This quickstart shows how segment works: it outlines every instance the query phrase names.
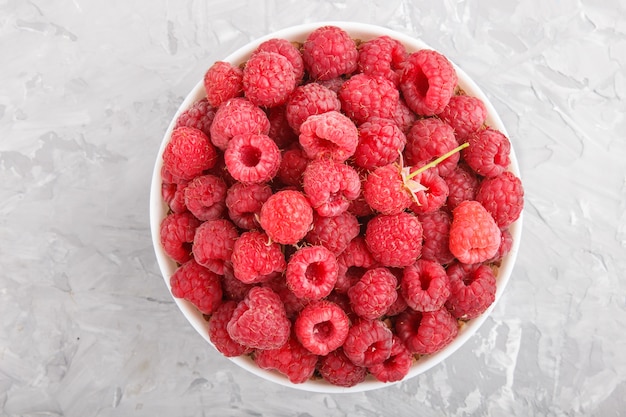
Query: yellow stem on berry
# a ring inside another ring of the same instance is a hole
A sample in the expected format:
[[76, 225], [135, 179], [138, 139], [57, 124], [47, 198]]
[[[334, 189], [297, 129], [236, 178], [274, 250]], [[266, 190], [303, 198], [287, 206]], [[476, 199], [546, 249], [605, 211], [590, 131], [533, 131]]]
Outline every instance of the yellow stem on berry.
[[469, 146], [469, 142], [466, 142], [461, 145], [450, 151], [441, 156], [427, 164], [421, 167], [407, 176], [407, 179], [410, 179], [420, 174], [426, 170], [437, 165], [454, 154]]

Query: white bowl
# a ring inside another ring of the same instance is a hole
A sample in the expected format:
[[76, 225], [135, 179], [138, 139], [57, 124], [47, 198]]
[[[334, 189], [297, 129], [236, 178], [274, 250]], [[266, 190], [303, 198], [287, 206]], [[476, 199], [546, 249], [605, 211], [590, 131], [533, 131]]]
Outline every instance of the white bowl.
[[[379, 26], [350, 22], [336, 22], [332, 21], [306, 24], [291, 27], [274, 32], [247, 44], [222, 60], [237, 65], [247, 60], [250, 55], [262, 42], [274, 38], [282, 38], [303, 43], [309, 33], [320, 26], [329, 25], [339, 26], [348, 32], [352, 38], [365, 40], [384, 35], [389, 36], [402, 42], [409, 53], [421, 49], [433, 49], [421, 41], [401, 33]], [[480, 316], [467, 322], [459, 331], [458, 335], [452, 342], [437, 353], [421, 357], [412, 367], [403, 382], [425, 372], [445, 359], [457, 350], [477, 331], [487, 318], [502, 295], [510, 278], [519, 249], [522, 227], [522, 214], [520, 218], [508, 228], [513, 238], [512, 249], [502, 262], [497, 277], [497, 288], [494, 303]], [[163, 138], [155, 164], [152, 178], [150, 200], [150, 223], [153, 243], [158, 263], [168, 290], [172, 290], [169, 281], [176, 268], [176, 263], [168, 257], [161, 245], [159, 235], [160, 223], [167, 213], [168, 209], [161, 196], [161, 180], [162, 154], [178, 116], [195, 102], [205, 96], [203, 83], [201, 79], [185, 99], [174, 116]], [[332, 385], [322, 380], [311, 380], [301, 384], [293, 384], [284, 376], [276, 372], [261, 369], [247, 356], [223, 359], [233, 362], [242, 368], [264, 379], [281, 385], [312, 392], [337, 393], [366, 391], [390, 386], [395, 383], [382, 383], [370, 376], [363, 382], [353, 387], [347, 388]], [[461, 69], [453, 63], [457, 72], [459, 85], [467, 94], [480, 98], [484, 103], [488, 111], [487, 124], [501, 131], [508, 136], [505, 128], [494, 108], [485, 95], [471, 78]], [[172, 297], [186, 318], [201, 336], [210, 344], [206, 321], [198, 310], [187, 301]], [[513, 148], [511, 148], [511, 165], [509, 169], [519, 177], [519, 168]], [[216, 350], [216, 355], [222, 355]]]

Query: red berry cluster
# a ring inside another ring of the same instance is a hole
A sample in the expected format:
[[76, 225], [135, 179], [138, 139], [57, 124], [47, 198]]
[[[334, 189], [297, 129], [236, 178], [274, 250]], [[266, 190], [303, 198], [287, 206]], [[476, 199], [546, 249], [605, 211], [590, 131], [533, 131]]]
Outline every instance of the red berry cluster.
[[163, 154], [162, 194], [171, 211], [161, 223], [161, 242], [166, 253], [180, 265], [170, 280], [173, 295], [193, 303], [207, 318], [211, 342], [226, 356], [250, 355], [262, 369], [276, 369], [298, 384], [314, 376], [347, 388], [363, 381], [368, 374], [383, 382], [402, 380], [417, 357], [439, 351], [456, 337], [460, 321], [478, 317], [495, 299], [497, 265], [512, 247], [508, 227], [519, 217], [524, 202], [521, 181], [509, 171], [509, 138], [486, 124], [487, 109], [479, 99], [467, 95], [458, 87], [455, 69], [442, 54], [428, 49], [409, 53], [400, 42], [385, 36], [360, 42], [338, 27], [326, 26], [313, 31], [302, 45], [275, 38], [262, 44], [240, 67], [220, 61], [209, 68], [204, 78], [206, 96], [180, 115]]

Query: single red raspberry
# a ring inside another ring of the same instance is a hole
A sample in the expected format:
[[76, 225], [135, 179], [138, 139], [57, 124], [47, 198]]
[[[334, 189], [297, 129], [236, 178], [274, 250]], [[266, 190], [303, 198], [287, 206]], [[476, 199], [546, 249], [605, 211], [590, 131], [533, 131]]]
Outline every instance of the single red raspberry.
[[245, 134], [268, 134], [270, 129], [270, 122], [265, 112], [259, 107], [255, 105], [245, 98], [236, 97], [228, 100], [221, 105], [216, 112], [215, 117], [210, 129], [210, 138], [212, 143], [218, 148], [225, 151], [229, 142], [234, 136]]
[[308, 35], [304, 43], [302, 51], [305, 67], [313, 79], [320, 80], [328, 80], [343, 75], [350, 74], [357, 69], [358, 51], [354, 41], [347, 32], [340, 28], [335, 26], [323, 26], [315, 30]]
[[458, 80], [456, 72], [453, 66], [444, 55], [432, 50], [422, 49], [409, 55], [404, 66], [399, 85], [401, 91], [408, 105], [415, 113], [425, 116], [431, 116], [440, 113], [447, 105], [454, 92]]
[[224, 300], [230, 300], [238, 302], [244, 299], [248, 291], [256, 284], [245, 284], [235, 277], [233, 269], [232, 264], [226, 263], [224, 266], [224, 273], [222, 277], [222, 287]]
[[476, 195], [479, 184], [479, 180], [475, 172], [464, 162], [460, 162], [451, 172], [444, 176], [444, 179], [448, 186], [449, 192], [446, 204], [449, 210], [453, 210], [460, 202], [467, 200], [474, 200]]
[[456, 262], [448, 267], [447, 272], [450, 279], [451, 289], [451, 294], [446, 303], [446, 307], [454, 317], [463, 320], [467, 320], [475, 318], [484, 312], [495, 301], [496, 281], [493, 271], [488, 265], [480, 264], [466, 265]]
[[326, 355], [343, 345], [348, 333], [350, 323], [348, 317], [341, 307], [336, 304], [325, 300], [320, 301], [315, 301], [310, 303], [300, 311], [294, 323], [294, 330], [297, 337], [304, 347], [314, 354], [321, 355]]
[[234, 341], [227, 332], [227, 325], [231, 318], [237, 306], [237, 301], [224, 301], [211, 316], [208, 321], [208, 331], [209, 339], [218, 351], [227, 357], [235, 357], [250, 353], [254, 350]]
[[382, 317], [394, 303], [398, 297], [396, 289], [398, 283], [396, 277], [386, 268], [381, 267], [368, 270], [357, 283], [350, 288], [347, 293], [351, 304], [352, 310], [360, 317], [369, 320], [373, 320]]
[[309, 116], [322, 114], [331, 111], [341, 111], [341, 104], [336, 93], [328, 88], [318, 83], [309, 83], [304, 85], [297, 87], [290, 97], [286, 106], [286, 117], [289, 124], [294, 131], [299, 135], [301, 125]]
[[298, 243], [309, 231], [313, 221], [313, 209], [305, 196], [300, 192], [292, 190], [283, 190], [275, 193], [263, 204], [260, 214], [260, 225], [272, 240], [272, 241], [287, 245], [292, 245]]
[[394, 113], [392, 119], [405, 135], [409, 132], [414, 123], [418, 120], [418, 116], [409, 108], [404, 99], [400, 98], [398, 102]]
[[335, 286], [335, 290], [340, 293], [347, 293], [348, 290], [361, 279], [368, 269], [375, 267], [376, 262], [369, 251], [363, 237], [359, 235], [352, 240], [347, 246], [345, 250], [337, 257], [338, 265], [338, 278]]
[[204, 86], [208, 101], [212, 106], [216, 108], [229, 99], [243, 95], [243, 73], [242, 69], [227, 62], [217, 61], [207, 70], [204, 76]]
[[378, 215], [368, 222], [366, 229], [365, 238], [366, 244], [374, 259], [383, 266], [394, 267], [404, 267], [412, 264], [420, 257], [422, 246], [422, 227], [416, 216], [407, 212], [402, 212], [395, 215]]
[[395, 324], [396, 335], [402, 340], [407, 348], [411, 353], [423, 355], [435, 353], [443, 348], [447, 345], [455, 338], [458, 333], [458, 325], [456, 320], [444, 307], [438, 310], [429, 312], [419, 312], [409, 309], [406, 310], [397, 317]]
[[280, 164], [281, 153], [276, 144], [269, 136], [261, 134], [243, 134], [235, 136], [231, 139], [224, 153], [225, 164], [229, 172], [235, 180], [245, 183], [262, 183], [270, 181], [277, 174]]
[[360, 193], [361, 185], [360, 179], [358, 174], [353, 168], [346, 164], [329, 159], [324, 158], [311, 161], [305, 170], [303, 176], [303, 189], [311, 205], [319, 215], [329, 217], [335, 216], [347, 211], [350, 202], [358, 197]]
[[303, 174], [309, 162], [309, 160], [303, 150], [299, 146], [295, 146], [282, 152], [281, 164], [276, 177], [283, 185], [301, 187]]
[[369, 75], [382, 76], [392, 81], [394, 85], [398, 85], [401, 72], [408, 54], [403, 44], [397, 40], [387, 36], [380, 36], [364, 42], [359, 45], [359, 56], [358, 65], [361, 72]]
[[203, 221], [220, 218], [225, 210], [225, 200], [227, 189], [225, 182], [219, 177], [212, 175], [203, 175], [197, 177], [188, 184], [184, 191], [184, 195], [185, 205], [194, 216]]
[[363, 195], [367, 203], [375, 210], [386, 215], [398, 214], [408, 208], [413, 202], [411, 193], [405, 186], [399, 167], [395, 164], [390, 164], [377, 168], [369, 174], [363, 186]]
[[422, 259], [419, 259], [415, 264], [405, 267], [401, 284], [401, 292], [409, 307], [417, 311], [434, 311], [440, 309], [448, 298], [450, 294], [450, 281], [442, 265], [436, 262]]
[[289, 287], [297, 297], [310, 300], [318, 300], [327, 296], [333, 289], [337, 280], [338, 268], [337, 260], [334, 254], [322, 246], [307, 246], [298, 250], [289, 260], [286, 271], [286, 280]]
[[196, 231], [201, 222], [188, 211], [183, 213], [174, 213], [170, 214], [162, 220], [160, 227], [160, 241], [163, 248], [167, 255], [177, 262], [183, 264], [191, 259], [192, 247], [191, 242], [193, 242]]
[[469, 135], [467, 141], [470, 146], [462, 151], [462, 156], [469, 166], [478, 174], [487, 177], [494, 177], [499, 175], [505, 171], [510, 164], [510, 143], [507, 137], [501, 132], [493, 128], [489, 127]]
[[193, 254], [196, 261], [201, 265], [207, 268], [218, 275], [224, 275], [224, 263], [230, 262], [233, 247], [235, 242], [239, 235], [237, 229], [229, 220], [224, 219], [208, 220], [201, 224], [197, 230], [193, 242]]
[[339, 162], [343, 162], [352, 156], [356, 149], [358, 142], [358, 133], [357, 128], [351, 120], [340, 112], [334, 111], [330, 111], [325, 113], [308, 117], [300, 127], [299, 141], [303, 149], [309, 158], [329, 158]]
[[476, 196], [476, 200], [490, 213], [500, 228], [506, 228], [519, 218], [523, 209], [524, 199], [524, 190], [520, 179], [511, 172], [506, 171], [499, 175], [491, 178], [484, 178], [479, 186]]
[[212, 168], [215, 164], [217, 160], [217, 153], [215, 149], [211, 144], [208, 137], [200, 130], [195, 128], [183, 126], [173, 130], [169, 140], [163, 152], [163, 161], [165, 169], [178, 178], [185, 180], [190, 180], [199, 175], [205, 170]]
[[305, 237], [305, 240], [312, 245], [320, 245], [325, 247], [336, 255], [342, 253], [351, 241], [360, 234], [360, 229], [358, 219], [347, 211], [336, 216], [328, 217], [314, 215], [313, 226], [311, 230]]
[[478, 98], [472, 96], [462, 95], [454, 95], [450, 100], [448, 104], [438, 116], [453, 128], [458, 142], [465, 142], [468, 135], [475, 132], [482, 127], [485, 122], [487, 115], [487, 111], [483, 102]]
[[[452, 127], [437, 118], [418, 119], [407, 134], [407, 143], [404, 153], [406, 163], [415, 168], [421, 167], [452, 150], [458, 146]], [[451, 172], [458, 164], [461, 154], [457, 152], [441, 162], [431, 169], [441, 176], [445, 176]]]
[[457, 206], [452, 212], [453, 218], [450, 228], [449, 241], [449, 247], [452, 254], [462, 263], [470, 264], [483, 262], [493, 257], [496, 253], [501, 241], [501, 232], [494, 219], [480, 203], [476, 201], [464, 201]]
[[286, 262], [279, 243], [269, 243], [269, 238], [265, 233], [254, 230], [242, 233], [234, 244], [231, 259], [235, 277], [245, 283], [257, 283], [266, 281], [272, 277], [274, 273], [282, 273], [286, 267]]
[[285, 57], [292, 66], [295, 80], [298, 84], [302, 80], [304, 73], [304, 62], [299, 48], [293, 43], [281, 38], [272, 38], [260, 44], [255, 51], [255, 53], [262, 52], [269, 52], [276, 53]]
[[266, 184], [244, 184], [239, 182], [232, 185], [227, 191], [225, 202], [228, 212], [229, 218], [240, 228], [248, 230], [257, 228], [259, 224], [258, 219], [262, 206], [272, 194], [272, 190], [270, 186]]
[[333, 385], [344, 387], [352, 387], [364, 381], [367, 375], [367, 368], [360, 366], [354, 365], [351, 361], [345, 354], [342, 348], [340, 348], [319, 359], [319, 372], [322, 378]]
[[184, 194], [188, 183], [187, 181], [183, 181], [179, 183], [170, 183], [162, 182], [161, 193], [162, 197], [164, 201], [169, 207], [172, 212], [177, 213], [181, 213], [189, 211], [185, 203], [185, 199]]
[[389, 358], [383, 362], [372, 366], [368, 368], [369, 372], [378, 380], [382, 382], [394, 382], [402, 380], [408, 373], [413, 363], [413, 357], [400, 338], [394, 335], [392, 343], [391, 354]]
[[449, 213], [443, 210], [437, 210], [432, 212], [418, 215], [420, 221], [423, 229], [423, 243], [421, 259], [433, 261], [446, 265], [450, 263], [455, 259], [449, 249], [449, 233], [452, 217]]
[[284, 345], [289, 339], [290, 335], [291, 323], [286, 315], [285, 309], [278, 295], [269, 288], [256, 286], [249, 291], [244, 300], [240, 302], [233, 313], [232, 317], [227, 326], [228, 333], [233, 340], [248, 347], [259, 349], [277, 349]]
[[493, 258], [492, 258], [485, 262], [499, 264], [506, 255], [511, 251], [513, 244], [513, 239], [511, 234], [508, 229], [503, 229], [505, 230], [501, 230], [501, 242], [497, 252], [496, 253]]
[[191, 107], [181, 113], [178, 117], [175, 124], [174, 129], [184, 126], [191, 127], [201, 130], [204, 133], [209, 137], [210, 135], [210, 126], [214, 119], [216, 111], [216, 108], [210, 105], [206, 97], [193, 103]]
[[375, 117], [392, 119], [396, 111], [396, 107], [399, 101], [399, 93], [392, 81], [380, 76], [373, 76], [361, 73], [353, 76], [344, 83], [338, 93], [343, 112], [358, 125], [359, 125]]
[[448, 186], [446, 182], [435, 170], [428, 169], [414, 177], [414, 180], [427, 189], [424, 190], [420, 190], [414, 193], [416, 200], [411, 202], [410, 209], [417, 214], [432, 212], [441, 208], [446, 203], [449, 192]]
[[393, 338], [393, 333], [381, 320], [370, 320], [360, 319], [350, 329], [343, 346], [343, 350], [345, 354], [355, 365], [360, 366], [370, 367], [383, 362], [390, 357]]
[[298, 135], [293, 130], [289, 124], [287, 118], [286, 105], [269, 108], [267, 113], [270, 124], [270, 129], [268, 134], [280, 149], [286, 149], [291, 145], [297, 143], [298, 139]]
[[253, 54], [247, 61], [243, 71], [243, 86], [245, 95], [249, 101], [258, 106], [265, 107], [273, 107], [286, 103], [290, 95], [296, 87], [296, 80], [293, 66], [286, 57], [277, 53], [260, 51]]
[[362, 168], [369, 170], [392, 163], [398, 159], [406, 144], [406, 137], [400, 128], [396, 123], [389, 119], [373, 118], [358, 127], [359, 141], [354, 156], [354, 164]]
[[292, 335], [287, 342], [282, 346], [276, 349], [258, 350], [255, 352], [254, 359], [255, 363], [262, 369], [271, 370], [275, 370], [287, 376], [290, 381], [295, 384], [303, 383], [310, 379], [315, 371], [319, 357], [309, 351]]
[[198, 264], [195, 260], [191, 259], [179, 267], [170, 278], [171, 293], [174, 297], [185, 299], [195, 306], [202, 314], [209, 315], [213, 313], [220, 304], [222, 300], [222, 291], [220, 277], [207, 269]]

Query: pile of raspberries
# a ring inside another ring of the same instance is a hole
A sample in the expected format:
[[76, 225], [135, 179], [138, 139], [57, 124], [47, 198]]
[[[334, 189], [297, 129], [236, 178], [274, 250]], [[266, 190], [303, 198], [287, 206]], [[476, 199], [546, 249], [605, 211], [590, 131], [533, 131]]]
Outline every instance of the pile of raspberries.
[[409, 53], [400, 42], [386, 35], [359, 42], [338, 26], [323, 26], [311, 32], [302, 44], [276, 38], [263, 42], [241, 66], [219, 61], [210, 67], [203, 78], [206, 95], [179, 115], [163, 154], [162, 195], [170, 210], [159, 227], [162, 247], [178, 266], [170, 280], [172, 295], [193, 303], [208, 322], [208, 334], [216, 349], [228, 357], [249, 355], [260, 368], [277, 370], [295, 384], [321, 378], [334, 385], [351, 387], [370, 376], [385, 383], [402, 380], [419, 357], [437, 352], [451, 342], [464, 322], [482, 314], [495, 300], [498, 264], [513, 246], [509, 226], [522, 214], [523, 190], [520, 179], [510, 172], [510, 142], [504, 134], [486, 124], [487, 111], [480, 99], [466, 95], [458, 85], [456, 70], [443, 54], [426, 49]]

